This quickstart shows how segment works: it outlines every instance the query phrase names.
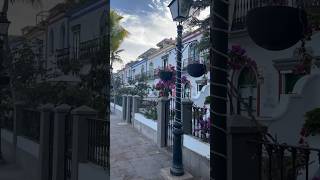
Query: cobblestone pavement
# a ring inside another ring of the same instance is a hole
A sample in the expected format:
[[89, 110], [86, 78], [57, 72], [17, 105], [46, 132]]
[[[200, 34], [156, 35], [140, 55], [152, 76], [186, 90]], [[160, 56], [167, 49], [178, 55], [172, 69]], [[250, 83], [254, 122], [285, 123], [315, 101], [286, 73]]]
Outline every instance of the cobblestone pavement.
[[157, 147], [153, 142], [145, 137], [133, 128], [130, 124], [125, 124], [121, 119], [120, 121], [120, 116], [116, 116], [115, 114], [111, 114], [110, 133], [111, 142], [110, 147], [110, 164], [111, 168], [110, 172], [111, 176], [110, 180], [161, 180], [160, 169], [171, 166], [171, 157], [167, 151]]
[[0, 164], [0, 180], [32, 180], [27, 177], [29, 177], [21, 168], [14, 164], [8, 163], [4, 164]]

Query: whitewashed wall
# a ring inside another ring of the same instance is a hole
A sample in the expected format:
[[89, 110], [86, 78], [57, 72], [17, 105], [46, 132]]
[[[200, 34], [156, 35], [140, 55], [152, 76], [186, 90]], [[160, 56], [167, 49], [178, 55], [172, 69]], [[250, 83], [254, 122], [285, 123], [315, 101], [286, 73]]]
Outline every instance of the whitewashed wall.
[[105, 12], [107, 8], [105, 3], [103, 0], [99, 0], [94, 3], [91, 3], [89, 6], [85, 4], [82, 6], [86, 8], [79, 8], [80, 10], [76, 9], [69, 14], [71, 14], [69, 20], [69, 34], [70, 34], [69, 38], [70, 46], [72, 46], [72, 33], [73, 33], [71, 28], [76, 25], [81, 25], [81, 29], [80, 36], [81, 42], [94, 39], [100, 37], [101, 18], [106, 15]]

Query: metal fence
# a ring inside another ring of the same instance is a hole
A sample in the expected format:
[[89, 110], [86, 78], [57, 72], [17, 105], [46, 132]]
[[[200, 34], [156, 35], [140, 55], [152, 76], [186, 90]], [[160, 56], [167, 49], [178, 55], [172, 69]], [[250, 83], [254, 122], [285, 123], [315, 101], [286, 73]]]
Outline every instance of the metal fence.
[[73, 125], [73, 118], [71, 114], [71, 109], [70, 112], [66, 115], [65, 120], [65, 144], [64, 161], [64, 180], [68, 180], [71, 179], [72, 161], [72, 143]]
[[34, 141], [39, 142], [40, 138], [40, 111], [33, 109], [24, 109], [22, 110], [23, 114], [23, 119], [21, 123], [21, 128], [20, 135], [21, 135], [29, 139]]
[[144, 98], [139, 102], [138, 107], [138, 112], [144, 115], [145, 117], [149, 119], [156, 120], [158, 119], [157, 114], [157, 108], [158, 100], [155, 98]]
[[174, 138], [173, 131], [173, 125], [175, 117], [175, 105], [176, 99], [173, 97], [172, 96], [169, 100], [169, 103], [166, 105], [169, 107], [165, 109], [170, 112], [166, 112], [169, 116], [168, 118], [164, 118], [169, 121], [165, 123], [167, 123], [166, 134], [167, 136], [166, 141], [166, 145], [170, 151], [171, 149], [172, 151], [173, 141], [173, 136]]
[[122, 106], [122, 101], [123, 97], [121, 96], [117, 96], [113, 97], [115, 98], [115, 104], [121, 106]]
[[110, 142], [109, 137], [109, 128], [110, 130], [109, 124], [110, 124], [108, 120], [102, 119], [98, 119], [94, 118], [96, 119], [88, 119], [88, 159], [89, 161], [106, 169], [109, 168], [109, 146]]
[[[312, 178], [313, 174], [310, 175], [309, 170], [310, 166], [314, 165], [319, 168], [320, 162], [320, 149], [311, 148], [298, 146], [291, 146], [284, 144], [265, 142], [253, 141], [251, 142], [259, 146], [261, 150], [259, 155], [260, 159], [260, 180], [295, 180], [299, 175], [299, 179], [304, 179], [308, 180]], [[310, 159], [311, 155], [315, 155], [319, 162], [311, 162]]]
[[1, 127], [8, 130], [13, 131], [13, 122], [14, 120], [13, 111], [9, 111], [8, 113], [4, 113], [3, 116], [2, 115], [0, 122], [1, 120], [0, 124], [1, 122], [0, 126], [1, 124], [0, 128]]
[[209, 142], [210, 136], [210, 121], [209, 117], [208, 110], [207, 108], [204, 108], [193, 105], [192, 110], [192, 135], [198, 138], [202, 141], [207, 142]]

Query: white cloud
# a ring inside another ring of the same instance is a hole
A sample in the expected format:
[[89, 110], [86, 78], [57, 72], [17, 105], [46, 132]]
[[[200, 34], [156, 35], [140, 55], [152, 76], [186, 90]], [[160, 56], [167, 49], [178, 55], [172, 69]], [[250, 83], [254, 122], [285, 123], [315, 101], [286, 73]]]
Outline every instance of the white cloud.
[[150, 4], [148, 4], [149, 7], [153, 9], [155, 8]]
[[[156, 47], [156, 44], [165, 38], [175, 38], [176, 34], [176, 24], [177, 23], [173, 22], [169, 8], [167, 7], [171, 0], [152, 0], [151, 4], [148, 4], [148, 6], [152, 7], [153, 11], [149, 12], [141, 10], [138, 15], [137, 13], [127, 13], [131, 11], [126, 11], [116, 10], [124, 17], [121, 25], [130, 32], [130, 36], [123, 42], [120, 48], [125, 50], [121, 54], [122, 59], [124, 60], [123, 64], [135, 59], [144, 52], [150, 48]], [[203, 19], [208, 16], [210, 12], [210, 7], [199, 13], [199, 19]], [[121, 68], [121, 64], [115, 64], [115, 69]]]
[[[174, 38], [176, 35], [176, 24], [172, 20], [170, 12], [165, 2], [162, 3], [158, 0], [153, 0], [153, 5], [157, 10], [150, 12], [144, 12], [140, 11], [144, 15], [131, 14], [120, 11], [117, 11], [124, 17], [121, 25], [127, 29], [130, 33], [129, 37], [123, 42], [120, 48], [125, 50], [121, 54], [122, 59], [124, 60], [124, 64], [132, 60], [135, 60], [137, 57], [150, 48], [156, 47], [156, 44], [165, 38]], [[115, 64], [115, 69], [121, 68], [121, 65]]]

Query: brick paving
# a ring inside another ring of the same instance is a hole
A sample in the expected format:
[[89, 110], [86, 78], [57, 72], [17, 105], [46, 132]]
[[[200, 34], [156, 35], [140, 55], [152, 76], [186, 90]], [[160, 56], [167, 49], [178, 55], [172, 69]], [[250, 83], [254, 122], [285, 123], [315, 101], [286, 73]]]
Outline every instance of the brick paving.
[[145, 137], [133, 128], [131, 124], [125, 124], [120, 118], [120, 116], [116, 116], [115, 114], [111, 114], [110, 133], [111, 142], [110, 145], [110, 165], [111, 167], [110, 172], [112, 180], [162, 180], [160, 173], [160, 169], [171, 166], [171, 159], [170, 155], [166, 150], [159, 148], [150, 140]]

